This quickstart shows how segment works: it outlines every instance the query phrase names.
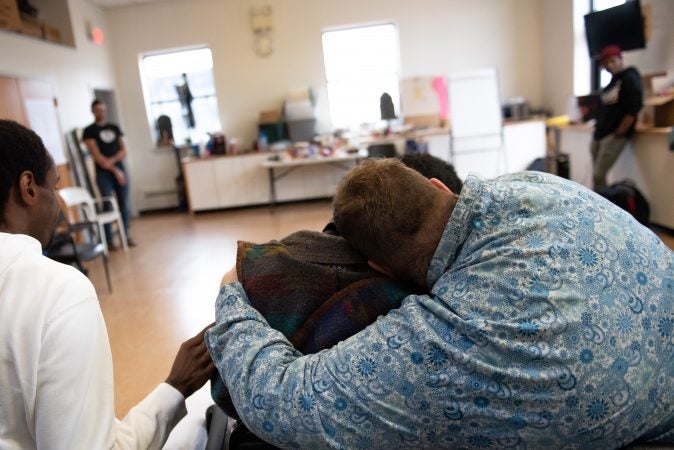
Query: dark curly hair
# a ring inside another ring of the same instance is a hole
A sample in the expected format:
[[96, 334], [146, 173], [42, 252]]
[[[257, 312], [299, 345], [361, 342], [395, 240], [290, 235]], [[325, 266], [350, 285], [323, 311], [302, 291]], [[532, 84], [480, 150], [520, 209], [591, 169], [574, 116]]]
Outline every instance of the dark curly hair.
[[21, 173], [25, 171], [30, 171], [39, 185], [43, 185], [47, 174], [53, 164], [53, 160], [44, 145], [40, 137], [33, 131], [13, 121], [7, 120], [0, 120], [0, 223], [4, 223], [5, 217], [5, 210], [11, 189], [17, 182]]
[[445, 184], [454, 194], [459, 195], [463, 186], [463, 183], [457, 174], [453, 165], [441, 159], [429, 154], [405, 154], [400, 159], [402, 163], [420, 173], [427, 178], [436, 178]]

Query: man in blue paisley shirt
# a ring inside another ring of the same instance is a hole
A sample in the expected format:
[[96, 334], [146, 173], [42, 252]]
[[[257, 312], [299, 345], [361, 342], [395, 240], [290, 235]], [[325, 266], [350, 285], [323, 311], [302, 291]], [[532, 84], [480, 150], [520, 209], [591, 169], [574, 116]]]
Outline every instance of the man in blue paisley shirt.
[[425, 286], [430, 294], [408, 296], [399, 307], [359, 333], [332, 348], [313, 355], [302, 355], [251, 306], [233, 270], [226, 274], [216, 304], [217, 325], [207, 333], [207, 345], [243, 422], [264, 440], [284, 448], [616, 448], [635, 441], [674, 442], [674, 255], [653, 233], [611, 203], [575, 183], [542, 173], [528, 172], [503, 176], [490, 181], [469, 175], [459, 198], [436, 179], [429, 180], [393, 159], [366, 161], [351, 171], [341, 183], [334, 201], [334, 219], [341, 234], [381, 272]]

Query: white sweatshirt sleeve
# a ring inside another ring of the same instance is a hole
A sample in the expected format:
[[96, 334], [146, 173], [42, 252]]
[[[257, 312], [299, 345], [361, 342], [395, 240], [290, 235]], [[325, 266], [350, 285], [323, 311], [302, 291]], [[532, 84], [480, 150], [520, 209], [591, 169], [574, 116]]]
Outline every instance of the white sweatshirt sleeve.
[[35, 412], [35, 440], [38, 449], [160, 449], [173, 427], [186, 413], [184, 398], [175, 388], [163, 383], [132, 409], [122, 421], [116, 421], [114, 414], [114, 395], [112, 361], [107, 331], [95, 294], [71, 306], [45, 325], [38, 367]]

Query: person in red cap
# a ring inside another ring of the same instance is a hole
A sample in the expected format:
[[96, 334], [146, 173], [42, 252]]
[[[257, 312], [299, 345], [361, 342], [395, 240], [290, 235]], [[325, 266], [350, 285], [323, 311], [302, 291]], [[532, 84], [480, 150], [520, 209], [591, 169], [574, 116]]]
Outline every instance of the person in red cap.
[[621, 49], [615, 45], [610, 45], [603, 48], [600, 54], [601, 66], [612, 75], [610, 83], [601, 91], [601, 105], [595, 127], [591, 149], [593, 164], [593, 171], [594, 189], [598, 190], [606, 187], [606, 175], [621, 153], [628, 140], [633, 135], [637, 115], [642, 106], [642, 93], [640, 73], [633, 67], [624, 68]]

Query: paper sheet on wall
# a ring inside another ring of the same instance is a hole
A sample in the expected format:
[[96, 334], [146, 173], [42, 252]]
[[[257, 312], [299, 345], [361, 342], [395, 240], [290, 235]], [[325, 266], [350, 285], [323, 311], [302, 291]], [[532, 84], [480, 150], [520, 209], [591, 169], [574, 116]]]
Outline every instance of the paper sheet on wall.
[[434, 89], [433, 82], [433, 77], [415, 77], [401, 80], [401, 108], [404, 116], [440, 115], [441, 111], [437, 93]]
[[25, 101], [25, 107], [31, 129], [41, 137], [45, 146], [52, 156], [56, 165], [65, 164], [67, 161], [64, 152], [64, 148], [55, 107], [52, 100], [48, 99], [31, 99]]

